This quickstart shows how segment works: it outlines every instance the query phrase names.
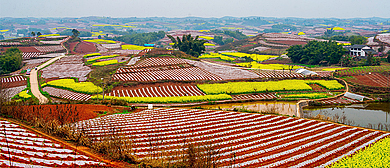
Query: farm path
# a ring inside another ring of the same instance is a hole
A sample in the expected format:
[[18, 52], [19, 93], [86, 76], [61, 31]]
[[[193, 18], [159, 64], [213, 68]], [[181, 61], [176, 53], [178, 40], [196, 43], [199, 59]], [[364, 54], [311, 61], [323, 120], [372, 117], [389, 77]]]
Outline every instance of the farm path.
[[44, 96], [41, 93], [39, 89], [38, 77], [38, 71], [46, 66], [51, 64], [52, 63], [65, 56], [66, 55], [61, 55], [63, 56], [56, 57], [37, 67], [37, 70], [33, 69], [30, 74], [30, 83], [31, 91], [34, 96], [38, 98], [40, 104], [44, 104], [48, 102], [48, 99]]

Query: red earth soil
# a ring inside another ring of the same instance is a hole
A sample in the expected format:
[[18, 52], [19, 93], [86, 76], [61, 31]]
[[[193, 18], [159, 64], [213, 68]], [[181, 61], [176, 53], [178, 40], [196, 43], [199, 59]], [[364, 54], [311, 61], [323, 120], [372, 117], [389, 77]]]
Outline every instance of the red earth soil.
[[[40, 52], [42, 52], [33, 47], [16, 47], [24, 53], [29, 53]], [[4, 50], [5, 51], [10, 48], [12, 47], [5, 47], [3, 48]]]
[[92, 43], [83, 41], [79, 43], [76, 47], [75, 52], [78, 53], [89, 53], [96, 52], [96, 46]]
[[389, 87], [388, 84], [389, 84], [388, 81], [390, 80], [388, 77], [378, 73], [370, 73], [372, 74], [358, 75], [353, 75], [354, 79], [349, 79], [347, 80], [358, 84], [370, 86], [381, 87]]
[[282, 44], [291, 45], [304, 45], [308, 43], [301, 41], [293, 41], [287, 40], [285, 41], [269, 41], [269, 42]]
[[[49, 116], [55, 118], [59, 116], [58, 114], [63, 112], [64, 111], [68, 112], [72, 110], [69, 109], [77, 108], [76, 109], [79, 114], [78, 117], [73, 118], [79, 121], [80, 121], [94, 118], [98, 116], [98, 114], [103, 114], [105, 111], [110, 112], [114, 111], [114, 108], [109, 107], [104, 105], [100, 105], [80, 104], [76, 104], [66, 105], [63, 104], [59, 105], [41, 105], [25, 106], [25, 110], [32, 111], [30, 112], [35, 113], [36, 112], [41, 113], [36, 115]], [[74, 115], [68, 117], [70, 121]]]
[[279, 60], [267, 60], [261, 63], [266, 64], [286, 64], [291, 63], [293, 62], [289, 59], [283, 59]]
[[74, 47], [80, 42], [74, 42], [69, 44], [69, 48], [71, 52], [71, 54], [76, 54], [76, 52], [74, 52]]

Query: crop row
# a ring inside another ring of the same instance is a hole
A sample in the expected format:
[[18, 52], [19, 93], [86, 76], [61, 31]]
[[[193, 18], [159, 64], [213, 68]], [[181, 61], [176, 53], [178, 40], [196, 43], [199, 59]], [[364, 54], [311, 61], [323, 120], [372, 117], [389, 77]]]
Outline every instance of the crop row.
[[147, 81], [168, 80], [184, 81], [205, 80], [222, 80], [220, 77], [202, 70], [196, 67], [192, 67], [190, 68], [175, 69], [165, 70], [156, 71], [144, 72], [129, 73], [123, 74], [114, 74], [113, 76], [113, 80], [128, 81]]
[[77, 83], [73, 80], [75, 79], [58, 79], [60, 80], [55, 80], [47, 82], [47, 86], [58, 87], [56, 88], [61, 88], [73, 91], [80, 93], [93, 94], [100, 93], [103, 91], [102, 88], [99, 87], [95, 85], [91, 82], [81, 82]]
[[91, 68], [82, 64], [74, 64], [62, 63], [61, 64], [62, 60], [58, 60], [57, 62], [47, 67], [42, 70], [42, 77], [45, 78], [64, 78], [75, 77], [79, 79], [79, 81], [84, 81], [88, 78], [86, 76], [92, 71]]
[[217, 53], [207, 53], [209, 54], [205, 54], [198, 57], [199, 58], [203, 59], [206, 58], [215, 58], [227, 61], [233, 61], [236, 59], [228, 56], [227, 56]]
[[319, 101], [323, 104], [332, 104], [330, 105], [337, 104], [347, 104], [359, 102], [359, 101], [354, 99], [348, 98], [344, 96], [340, 96], [342, 97], [330, 99]]
[[259, 94], [243, 95], [232, 95], [232, 100], [272, 100], [277, 98], [278, 97], [274, 94], [267, 94], [261, 93], [263, 94]]
[[17, 42], [0, 42], [0, 46], [2, 46], [5, 45], [3, 46], [8, 45], [21, 45], [21, 43]]
[[242, 58], [243, 57], [247, 57], [251, 58], [256, 61], [263, 61], [267, 60], [271, 58], [275, 58], [279, 56], [271, 55], [263, 55], [255, 54], [251, 54], [236, 52], [224, 52], [220, 54], [228, 56], [238, 57]]
[[52, 87], [45, 87], [41, 90], [48, 93], [49, 93], [49, 95], [60, 98], [72, 100], [81, 101], [88, 101], [91, 97], [90, 95], [86, 94], [78, 93], [62, 89], [60, 89]]
[[378, 142], [365, 147], [364, 150], [361, 150], [357, 152], [353, 155], [351, 156], [345, 155], [345, 157], [341, 159], [337, 162], [336, 163], [331, 165], [331, 167], [365, 167], [370, 164], [370, 167], [388, 167], [390, 164], [390, 154], [389, 150], [390, 142], [390, 137], [389, 137], [382, 139]]
[[301, 74], [297, 73], [293, 71], [291, 71], [291, 72], [287, 70], [285, 71], [279, 71], [261, 70], [250, 70], [250, 72], [253, 72], [260, 76], [260, 78], [301, 78], [304, 76]]
[[34, 58], [39, 56], [45, 53], [37, 52], [31, 52], [27, 53], [23, 52], [22, 54], [22, 58], [25, 59]]
[[363, 67], [355, 67], [344, 70], [341, 70], [337, 72], [336, 73], [341, 76], [359, 75], [363, 74], [367, 74], [371, 72], [376, 72], [380, 73], [386, 71], [390, 71], [390, 67], [388, 66], [365, 66]]
[[106, 95], [108, 96], [121, 97], [166, 97], [187, 96], [197, 96], [206, 95], [195, 86], [189, 85], [185, 86], [177, 85], [164, 85], [166, 86], [156, 87], [145, 87], [138, 89], [118, 89], [120, 90], [115, 89]]
[[114, 60], [109, 60], [103, 61], [92, 63], [92, 66], [103, 66], [117, 64], [119, 63], [117, 59], [112, 59]]
[[283, 98], [300, 98], [317, 99], [330, 97], [332, 96], [326, 93], [297, 93], [293, 94], [277, 94]]
[[27, 130], [16, 124], [13, 124], [7, 121], [0, 120], [0, 125], [2, 129], [2, 134], [0, 134], [0, 167], [73, 167], [92, 167], [100, 165], [102, 166], [107, 165], [100, 161], [92, 159], [90, 157], [80, 153], [60, 143], [54, 141], [50, 139]]
[[[114, 100], [112, 99], [127, 101], [125, 102], [132, 103], [181, 103], [202, 102], [210, 101], [227, 100], [232, 98], [232, 97], [228, 95], [224, 94], [220, 94], [216, 95], [210, 95], [192, 96], [188, 96], [168, 97], [123, 97], [105, 96], [104, 98], [108, 100]], [[90, 97], [93, 99], [103, 99], [103, 95], [99, 95], [95, 96]]]
[[54, 46], [37, 46], [33, 47], [35, 48], [41, 52], [45, 53], [52, 52], [62, 51], [65, 50], [62, 46], [58, 45]]
[[188, 68], [192, 67], [191, 65], [187, 64], [183, 64], [181, 65], [176, 65], [161, 67], [153, 67], [135, 68], [131, 67], [125, 68], [121, 68], [117, 69], [116, 73], [118, 74], [123, 73], [127, 73], [144, 72], [157, 71], [166, 70], [177, 69]]
[[91, 57], [87, 59], [87, 63], [91, 63], [101, 59], [104, 59], [117, 57], [120, 55], [106, 55], [108, 56], [103, 56]]
[[13, 76], [11, 77], [0, 78], [1, 79], [1, 83], [11, 83], [25, 81], [28, 79], [22, 76]]
[[[279, 116], [232, 112], [190, 109], [155, 109], [153, 110], [146, 110], [136, 113], [112, 115], [79, 122], [77, 126], [85, 131], [86, 135], [96, 141], [113, 134], [120, 134], [132, 141], [134, 154], [141, 158], [156, 156], [167, 159], [176, 154], [184, 152], [185, 145], [190, 143], [200, 147], [212, 146], [218, 151], [215, 156], [216, 163], [223, 167], [258, 167], [262, 166], [271, 167], [284, 167], [288, 166], [305, 167], [313, 167], [334, 163], [333, 159], [354, 150], [358, 150], [380, 139], [389, 135], [381, 132], [349, 127], [318, 121]], [[119, 131], [115, 133], [109, 130], [114, 128]]]
[[154, 47], [148, 47], [133, 45], [123, 45], [121, 46], [122, 50], [142, 50], [147, 49], [151, 49]]
[[188, 63], [184, 60], [179, 58], [161, 57], [153, 58], [153, 57], [151, 58], [147, 58], [139, 62], [137, 65], [133, 66], [133, 67], [137, 68], [142, 67], [153, 67], [162, 66], [175, 65], [186, 64]]
[[253, 79], [258, 78], [260, 77], [256, 74], [252, 72], [238, 68], [226, 66], [219, 65], [201, 62], [200, 61], [186, 60], [189, 64], [193, 65], [202, 69], [210, 73], [218, 76], [224, 80], [241, 79]]
[[296, 69], [303, 68], [299, 66], [295, 66], [280, 64], [264, 64], [258, 63], [255, 61], [251, 62], [245, 63], [237, 63], [237, 65], [250, 68], [256, 69], [260, 69], [277, 70], [283, 70]]
[[322, 80], [282, 80], [280, 81], [254, 82], [233, 82], [214, 84], [199, 84], [198, 86], [201, 90], [207, 94], [220, 94], [224, 93], [231, 94], [257, 93], [262, 92], [287, 91], [294, 91], [313, 90], [308, 84], [317, 84], [322, 86], [330, 90], [334, 90], [344, 88], [344, 86], [339, 83], [335, 80], [328, 80], [330, 81]]

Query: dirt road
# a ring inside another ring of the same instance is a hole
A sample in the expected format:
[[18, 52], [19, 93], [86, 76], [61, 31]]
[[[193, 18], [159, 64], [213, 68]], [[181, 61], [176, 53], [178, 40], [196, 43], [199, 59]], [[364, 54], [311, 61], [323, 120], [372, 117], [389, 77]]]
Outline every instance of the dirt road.
[[40, 104], [43, 104], [48, 103], [48, 99], [44, 96], [43, 96], [39, 90], [38, 76], [37, 72], [38, 74], [39, 69], [43, 68], [48, 65], [52, 63], [65, 56], [66, 55], [61, 55], [63, 56], [56, 57], [37, 67], [37, 70], [33, 69], [30, 74], [30, 81], [31, 91], [34, 96], [38, 98]]

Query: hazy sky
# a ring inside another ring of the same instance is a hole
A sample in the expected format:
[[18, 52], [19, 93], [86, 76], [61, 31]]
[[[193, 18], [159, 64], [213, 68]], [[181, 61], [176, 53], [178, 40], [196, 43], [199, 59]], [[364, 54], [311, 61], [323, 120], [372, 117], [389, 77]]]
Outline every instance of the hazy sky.
[[208, 17], [217, 17], [230, 16], [241, 17], [252, 16], [275, 17], [325, 18], [336, 17], [334, 18], [377, 17], [390, 18], [390, 0], [0, 0], [0, 17], [71, 17], [94, 16], [119, 17], [185, 17], [189, 16]]

